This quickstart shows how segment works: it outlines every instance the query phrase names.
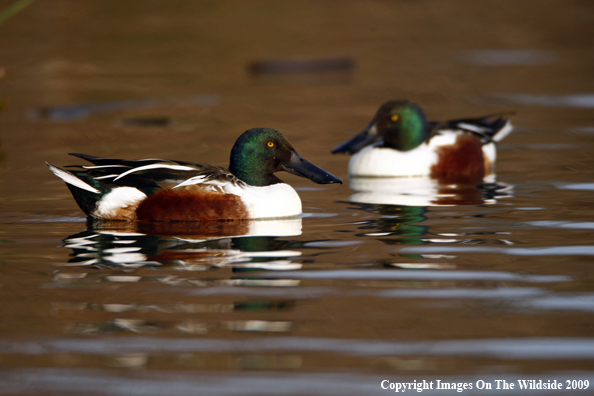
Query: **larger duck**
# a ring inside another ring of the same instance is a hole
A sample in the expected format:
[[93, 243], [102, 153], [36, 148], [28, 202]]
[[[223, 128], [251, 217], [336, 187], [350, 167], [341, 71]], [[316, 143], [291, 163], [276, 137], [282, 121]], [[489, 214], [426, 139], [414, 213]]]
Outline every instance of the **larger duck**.
[[496, 144], [512, 131], [511, 123], [507, 118], [499, 116], [490, 116], [452, 120], [441, 122], [428, 122], [422, 109], [412, 102], [405, 100], [388, 101], [382, 105], [369, 125], [360, 133], [351, 139], [335, 147], [331, 152], [354, 154], [349, 163], [348, 172], [350, 177], [403, 177], [422, 176], [429, 177], [443, 183], [479, 183], [494, 173], [496, 154]]
[[294, 189], [273, 174], [279, 171], [285, 171], [311, 180], [318, 184], [343, 183], [340, 179], [306, 160], [298, 154], [286, 138], [277, 130], [266, 128], [255, 128], [247, 131], [239, 137], [232, 148], [228, 170], [218, 166], [181, 161], [155, 159], [133, 160], [111, 159], [75, 153], [70, 154], [91, 162], [92, 166], [71, 166], [64, 169], [48, 164], [52, 172], [66, 183], [80, 208], [90, 217], [104, 220], [153, 221], [191, 221], [236, 220], [292, 217], [302, 214], [301, 200]]

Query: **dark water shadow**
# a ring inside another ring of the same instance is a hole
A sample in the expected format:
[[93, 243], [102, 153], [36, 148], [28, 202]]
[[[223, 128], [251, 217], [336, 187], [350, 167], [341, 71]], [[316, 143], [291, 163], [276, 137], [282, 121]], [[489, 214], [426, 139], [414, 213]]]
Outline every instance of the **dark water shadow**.
[[318, 84], [347, 84], [351, 82], [354, 69], [356, 65], [354, 60], [348, 57], [339, 57], [335, 58], [301, 59], [265, 59], [253, 61], [247, 65], [247, 71], [254, 81], [258, 82], [278, 84], [307, 84], [311, 85]]
[[5, 151], [1, 149], [2, 143], [1, 139], [0, 141], [0, 166], [5, 162], [6, 156]]
[[[55, 121], [73, 121], [83, 119], [95, 114], [144, 109], [152, 109], [160, 107], [195, 107], [212, 106], [217, 104], [221, 101], [217, 95], [197, 95], [193, 96], [180, 98], [157, 98], [139, 99], [94, 103], [81, 103], [68, 105], [49, 107], [33, 108], [28, 111], [28, 117], [31, 119], [47, 119]], [[163, 122], [167, 125], [171, 122], [167, 119], [163, 121], [153, 119], [140, 121], [141, 126], [146, 126], [147, 122], [152, 125], [162, 126]], [[124, 120], [123, 125], [138, 125], [139, 120]]]

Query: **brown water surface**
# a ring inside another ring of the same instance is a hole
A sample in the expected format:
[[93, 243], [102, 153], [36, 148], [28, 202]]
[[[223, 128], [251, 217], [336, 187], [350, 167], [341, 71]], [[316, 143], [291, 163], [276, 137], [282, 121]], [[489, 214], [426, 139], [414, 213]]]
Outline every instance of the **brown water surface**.
[[[425, 394], [458, 394], [435, 389], [438, 380], [472, 385], [461, 394], [523, 394], [518, 379], [561, 380], [564, 389], [545, 394], [592, 394], [590, 389], [565, 390], [569, 379], [577, 388], [594, 387], [594, 78], [594, 6], [588, 1], [434, 1], [301, 1], [35, 2], [0, 25], [0, 314], [0, 394], [21, 395], [278, 395], [367, 395], [394, 392], [381, 383], [434, 381]], [[241, 131], [258, 126], [280, 129], [304, 157], [345, 180], [345, 185], [318, 185], [288, 174], [279, 175], [297, 189], [305, 206], [302, 219], [255, 224], [139, 228], [121, 225], [97, 227], [87, 223], [63, 182], [49, 173], [44, 161], [57, 165], [80, 163], [69, 151], [118, 158], [167, 158], [227, 165], [230, 148]], [[384, 100], [406, 98], [420, 104], [432, 120], [512, 111], [515, 131], [498, 145], [497, 184], [417, 195], [401, 187], [373, 201], [348, 186], [347, 157], [330, 155], [331, 148], [361, 130]], [[498, 379], [516, 384], [506, 393], [496, 389]], [[14, 2], [0, 1], [1, 10]]]

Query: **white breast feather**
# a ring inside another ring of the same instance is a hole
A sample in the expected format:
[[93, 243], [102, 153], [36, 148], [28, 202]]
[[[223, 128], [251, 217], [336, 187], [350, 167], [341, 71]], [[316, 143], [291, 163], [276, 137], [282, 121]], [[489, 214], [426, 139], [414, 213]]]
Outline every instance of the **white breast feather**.
[[297, 216], [302, 213], [302, 208], [301, 201], [297, 193], [292, 187], [285, 183], [280, 183], [272, 185], [260, 187], [247, 185], [243, 188], [242, 201], [248, 209], [251, 218], [256, 219], [288, 217]]
[[495, 164], [496, 158], [496, 147], [495, 143], [491, 142], [482, 146], [482, 149], [484, 157], [486, 157], [491, 164]]
[[377, 145], [366, 147], [352, 157], [349, 163], [349, 175], [363, 177], [367, 176], [382, 177], [404, 177], [428, 175], [431, 167], [437, 160], [437, 156], [433, 148], [424, 143], [417, 148], [406, 152], [401, 152], [393, 149], [377, 147]]

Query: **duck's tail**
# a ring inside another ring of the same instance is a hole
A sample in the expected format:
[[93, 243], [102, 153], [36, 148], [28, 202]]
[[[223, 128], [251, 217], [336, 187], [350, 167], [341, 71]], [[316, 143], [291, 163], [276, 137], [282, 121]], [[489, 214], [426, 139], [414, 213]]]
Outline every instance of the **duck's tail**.
[[499, 129], [495, 130], [491, 137], [493, 141], [498, 142], [502, 140], [513, 131], [513, 125], [512, 125], [510, 120], [506, 118], [500, 118], [502, 126], [500, 124]]
[[93, 184], [100, 188], [100, 183], [84, 173], [85, 172], [71, 172], [52, 165], [46, 162], [46, 164], [52, 172], [66, 183], [78, 205], [89, 217], [95, 209], [97, 203], [105, 193], [105, 192], [93, 186]]

